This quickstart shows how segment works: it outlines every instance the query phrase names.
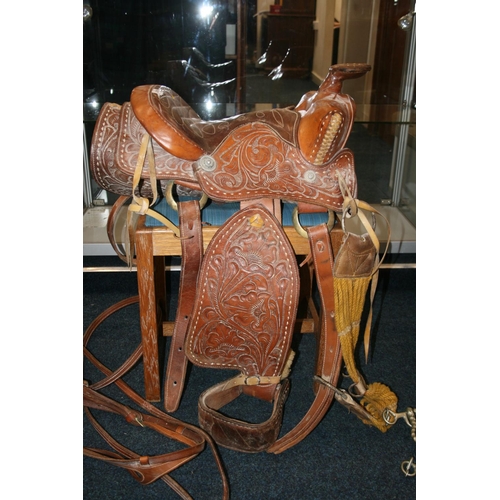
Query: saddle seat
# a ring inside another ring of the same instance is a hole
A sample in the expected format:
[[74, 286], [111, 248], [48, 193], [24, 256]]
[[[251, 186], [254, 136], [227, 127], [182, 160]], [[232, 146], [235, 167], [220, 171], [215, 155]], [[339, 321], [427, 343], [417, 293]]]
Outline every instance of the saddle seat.
[[131, 95], [131, 104], [137, 118], [159, 145], [165, 150], [174, 156], [186, 160], [197, 161], [204, 155], [212, 153], [223, 140], [237, 128], [246, 124], [256, 122], [264, 123], [277, 133], [281, 139], [294, 146], [296, 129], [300, 116], [298, 112], [287, 108], [266, 110], [242, 114], [220, 120], [204, 121], [189, 104], [171, 89], [162, 85], [144, 85], [135, 88]]

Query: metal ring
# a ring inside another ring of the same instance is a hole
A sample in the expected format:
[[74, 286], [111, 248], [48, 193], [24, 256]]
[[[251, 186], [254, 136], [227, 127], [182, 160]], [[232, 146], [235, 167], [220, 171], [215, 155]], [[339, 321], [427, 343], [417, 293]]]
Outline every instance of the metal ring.
[[401, 465], [401, 469], [405, 475], [405, 476], [409, 477], [408, 476], [412, 477], [416, 475], [416, 462], [415, 464], [414, 459], [413, 456], [410, 460], [404, 461], [403, 461]]
[[[295, 206], [292, 215], [293, 226], [299, 235], [305, 238], [308, 238], [308, 235], [306, 231], [300, 223], [299, 219], [298, 206]], [[328, 209], [328, 213], [329, 217], [328, 218], [327, 224], [328, 232], [332, 230], [335, 224], [335, 211]]]
[[[167, 202], [171, 208], [177, 212], [178, 210], [177, 202], [173, 199], [173, 186], [175, 183], [175, 181], [168, 181], [165, 191], [165, 197]], [[203, 192], [201, 197], [199, 201], [200, 210], [204, 208], [208, 200], [207, 194]]]
[[393, 411], [388, 408], [385, 408], [382, 415], [383, 417], [384, 422], [389, 425], [393, 425], [398, 419], [396, 415]]

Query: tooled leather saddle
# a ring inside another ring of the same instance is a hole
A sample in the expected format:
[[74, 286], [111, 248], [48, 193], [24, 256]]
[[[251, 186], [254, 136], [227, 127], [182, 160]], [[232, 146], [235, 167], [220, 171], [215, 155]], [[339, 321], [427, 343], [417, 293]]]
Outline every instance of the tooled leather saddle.
[[[204, 121], [174, 90], [160, 85], [147, 85], [134, 88], [129, 102], [122, 105], [105, 103], [98, 118], [91, 147], [91, 171], [98, 184], [108, 191], [132, 198], [128, 211], [131, 240], [129, 255], [133, 258], [133, 229], [136, 216], [148, 214], [165, 223], [181, 239], [183, 264], [178, 310], [165, 376], [165, 407], [168, 412], [176, 411], [183, 391], [187, 362], [206, 368], [238, 370], [239, 374], [206, 390], [199, 398], [199, 424], [219, 445], [240, 451], [281, 453], [301, 441], [318, 425], [335, 398], [364, 421], [384, 431], [391, 426], [381, 416], [386, 409], [396, 410], [397, 398], [384, 384], [366, 384], [353, 361], [367, 289], [376, 286], [380, 247], [374, 228], [376, 210], [358, 199], [353, 152], [346, 148], [356, 109], [353, 99], [342, 91], [342, 81], [363, 76], [371, 68], [364, 64], [333, 65], [318, 91], [306, 93], [295, 107], [252, 112], [216, 121]], [[293, 364], [292, 338], [300, 290], [298, 260], [281, 224], [281, 202], [295, 204], [294, 216], [308, 212], [329, 212], [329, 221], [305, 229], [297, 222], [297, 230], [310, 241], [310, 257], [307, 262], [314, 271], [320, 299], [320, 320], [313, 387], [316, 397], [306, 414], [292, 430], [280, 437], [283, 408], [290, 388], [288, 376]], [[218, 203], [239, 202], [242, 207], [219, 228], [204, 253], [201, 240], [200, 204], [197, 200], [178, 202], [179, 228], [153, 209], [157, 198], [174, 182]], [[272, 406], [271, 416], [260, 424], [229, 417], [221, 409], [242, 394], [268, 401]], [[353, 383], [349, 391], [337, 387], [343, 360]], [[360, 235], [348, 228], [350, 219], [360, 220]]]

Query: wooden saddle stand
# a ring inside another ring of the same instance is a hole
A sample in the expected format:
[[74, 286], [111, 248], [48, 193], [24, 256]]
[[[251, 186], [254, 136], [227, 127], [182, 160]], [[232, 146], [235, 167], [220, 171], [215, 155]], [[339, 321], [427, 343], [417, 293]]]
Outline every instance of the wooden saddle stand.
[[[223, 481], [224, 499], [229, 497], [228, 483], [214, 443], [239, 451], [281, 453], [301, 441], [318, 425], [335, 399], [364, 422], [385, 432], [394, 422], [386, 416], [395, 414], [398, 398], [382, 383], [365, 384], [353, 360], [366, 296], [373, 298], [380, 262], [379, 242], [374, 232], [377, 211], [358, 199], [353, 153], [344, 147], [351, 130], [355, 113], [354, 99], [342, 92], [342, 81], [363, 76], [371, 68], [364, 64], [333, 65], [318, 91], [306, 93], [295, 107], [252, 112], [221, 120], [205, 122], [176, 92], [162, 85], [147, 85], [134, 88], [130, 102], [121, 105], [106, 103], [99, 114], [91, 146], [91, 171], [101, 187], [129, 201], [127, 220], [130, 238], [126, 254], [129, 262], [133, 261], [136, 217], [147, 214], [161, 221], [181, 240], [182, 264], [177, 314], [168, 359], [164, 387], [165, 414], [129, 388], [120, 378], [142, 357], [140, 346], [125, 365], [113, 372], [101, 364], [86, 348], [90, 335], [105, 318], [134, 299], [117, 304], [97, 318], [84, 335], [84, 354], [106, 377], [95, 384], [84, 384], [84, 407], [102, 435], [117, 452], [85, 448], [83, 453], [129, 470], [133, 477], [146, 484], [161, 478], [183, 498], [190, 498], [186, 491], [167, 474], [201, 452], [207, 442], [213, 450]], [[309, 239], [310, 254], [306, 262], [318, 285], [320, 304], [313, 403], [297, 426], [280, 438], [283, 407], [289, 391], [289, 375], [294, 355], [291, 344], [299, 296], [299, 269], [294, 251], [281, 225], [281, 202], [295, 203], [294, 224], [299, 234]], [[142, 457], [118, 444], [95, 420], [88, 407], [119, 413], [133, 424], [149, 426], [187, 445], [184, 451], [155, 457]], [[239, 370], [240, 374], [205, 391], [199, 398], [199, 428], [179, 421], [168, 414], [177, 410], [184, 387], [184, 378], [188, 361], [200, 367]], [[220, 409], [243, 393], [272, 403], [272, 417], [258, 425], [225, 416]], [[207, 198], [219, 203], [239, 202], [241, 209], [231, 216], [216, 232], [203, 255], [200, 207]], [[173, 204], [171, 190], [173, 183], [203, 194], [202, 200], [178, 202], [179, 227], [153, 209], [161, 191]], [[140, 413], [102, 396], [98, 390], [113, 382], [148, 413]], [[328, 222], [303, 229], [299, 221], [299, 213], [329, 212]], [[353, 383], [349, 391], [337, 387], [342, 361]], [[358, 235], [346, 228], [347, 219], [358, 219], [363, 230]], [[368, 349], [370, 317], [364, 339]]]

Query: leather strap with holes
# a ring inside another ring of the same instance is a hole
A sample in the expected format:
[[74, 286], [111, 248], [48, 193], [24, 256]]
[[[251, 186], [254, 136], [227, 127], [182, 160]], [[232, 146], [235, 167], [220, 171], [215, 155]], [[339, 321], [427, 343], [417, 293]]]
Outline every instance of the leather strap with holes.
[[164, 386], [164, 399], [165, 409], [169, 412], [176, 411], [179, 405], [184, 385], [188, 361], [184, 351], [184, 343], [187, 329], [193, 306], [196, 293], [196, 283], [203, 253], [203, 247], [200, 208], [197, 200], [182, 202], [178, 203], [182, 262], [177, 310], [174, 329], [171, 342]]

